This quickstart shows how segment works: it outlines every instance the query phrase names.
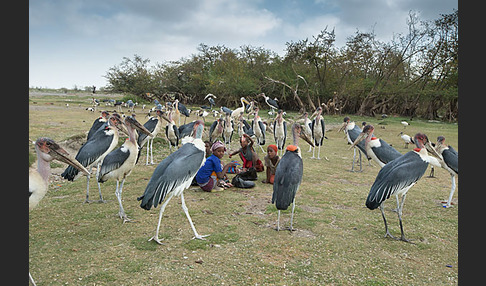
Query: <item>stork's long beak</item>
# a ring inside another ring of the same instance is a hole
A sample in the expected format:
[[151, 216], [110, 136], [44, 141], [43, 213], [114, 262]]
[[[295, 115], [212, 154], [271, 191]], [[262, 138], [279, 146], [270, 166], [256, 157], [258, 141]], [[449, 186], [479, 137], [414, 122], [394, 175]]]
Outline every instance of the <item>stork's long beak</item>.
[[346, 122], [345, 122], [343, 122], [339, 130], [337, 131], [340, 132], [342, 131], [346, 128], [347, 124]]
[[356, 146], [357, 144], [366, 138], [367, 138], [368, 134], [363, 132], [362, 132], [356, 139], [354, 142], [348, 149], [349, 150]]
[[313, 147], [315, 147], [314, 142], [313, 144], [312, 140], [309, 139], [305, 133], [306, 132], [300, 132], [299, 136], [304, 140], [310, 145]]
[[148, 130], [140, 123], [134, 118], [133, 117], [129, 117], [124, 121], [127, 121], [133, 125], [136, 129], [142, 132], [148, 136], [151, 136], [151, 132]]
[[90, 175], [89, 171], [75, 159], [71, 157], [69, 153], [62, 148], [62, 147], [58, 146], [58, 148], [51, 148], [49, 153], [53, 158], [68, 164], [72, 166], [82, 172], [86, 175]]
[[440, 160], [443, 160], [443, 158], [436, 150], [431, 144], [432, 143], [428, 142], [426, 144], [425, 142], [425, 147], [428, 152], [432, 155]]

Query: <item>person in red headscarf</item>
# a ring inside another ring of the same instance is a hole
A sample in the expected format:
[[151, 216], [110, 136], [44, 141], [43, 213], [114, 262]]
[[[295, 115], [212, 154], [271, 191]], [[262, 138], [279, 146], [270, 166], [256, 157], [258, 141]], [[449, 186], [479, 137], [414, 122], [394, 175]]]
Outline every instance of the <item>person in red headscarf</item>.
[[275, 171], [278, 163], [280, 159], [278, 155], [277, 154], [277, 150], [278, 150], [276, 145], [270, 144], [267, 148], [267, 154], [264, 158], [265, 165], [266, 169], [266, 179], [263, 180], [262, 183], [268, 183], [272, 184], [274, 183]]

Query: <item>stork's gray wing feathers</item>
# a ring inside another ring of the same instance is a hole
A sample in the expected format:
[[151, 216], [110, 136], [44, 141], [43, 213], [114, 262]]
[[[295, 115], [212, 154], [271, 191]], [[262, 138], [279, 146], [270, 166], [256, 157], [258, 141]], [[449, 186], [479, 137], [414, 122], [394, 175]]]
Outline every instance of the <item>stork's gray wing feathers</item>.
[[210, 127], [209, 134], [209, 141], [212, 142], [213, 142], [212, 134], [214, 130], [215, 130], [218, 123], [218, 120], [217, 120], [213, 122]]
[[379, 141], [380, 141], [381, 147], [372, 147], [373, 152], [377, 157], [377, 158], [385, 164], [386, 164], [395, 159], [403, 155], [401, 153], [391, 146], [386, 142], [380, 138]]
[[282, 148], [284, 148], [286, 139], [287, 137], [287, 125], [286, 121], [283, 121], [284, 135], [282, 146]]
[[[159, 119], [155, 117], [151, 117], [143, 126], [149, 131], [152, 132], [154, 131], [159, 120]], [[141, 146], [142, 146], [142, 142], [144, 141], [147, 136], [145, 133], [142, 133], [137, 131], [137, 132], [139, 136], [137, 140], [138, 145]]]
[[102, 118], [97, 118], [93, 123], [89, 131], [87, 136], [87, 140], [89, 140], [96, 132], [98, 130], [103, 127], [103, 128], [109, 123], [105, 122], [99, 120]]
[[286, 210], [293, 201], [302, 179], [303, 173], [303, 163], [301, 157], [296, 153], [291, 151], [287, 151], [282, 157], [279, 162], [276, 169], [273, 187], [272, 204], [275, 203], [278, 210]]
[[103, 176], [114, 170], [117, 170], [128, 158], [130, 154], [130, 149], [122, 147], [116, 149], [109, 153], [103, 160], [103, 162], [100, 169], [99, 178], [99, 182], [104, 182], [107, 181], [103, 179]]
[[394, 160], [393, 160], [381, 168], [371, 188], [366, 201], [366, 206], [370, 209], [375, 209], [384, 201], [397, 192], [416, 183], [423, 175], [429, 164], [422, 160], [419, 155], [412, 151], [411, 151]]
[[265, 124], [261, 121], [259, 121], [257, 122], [261, 131], [263, 139], [260, 145], [265, 145], [265, 133], [266, 129]]
[[443, 150], [442, 155], [444, 159], [444, 161], [448, 167], [458, 174], [458, 154], [456, 150], [453, 147], [449, 146], [448, 145], [449, 149], [447, 149]]
[[172, 192], [179, 187], [185, 188], [189, 186], [200, 167], [204, 159], [204, 152], [198, 149], [192, 143], [186, 143], [180, 148], [165, 159], [157, 166], [142, 196], [136, 199], [142, 201], [140, 206], [148, 211], [152, 206], [156, 207], [164, 200], [168, 193]]
[[190, 136], [193, 130], [193, 129], [195, 122], [196, 121], [192, 121], [192, 122], [179, 126], [178, 130], [180, 139], [187, 136]]

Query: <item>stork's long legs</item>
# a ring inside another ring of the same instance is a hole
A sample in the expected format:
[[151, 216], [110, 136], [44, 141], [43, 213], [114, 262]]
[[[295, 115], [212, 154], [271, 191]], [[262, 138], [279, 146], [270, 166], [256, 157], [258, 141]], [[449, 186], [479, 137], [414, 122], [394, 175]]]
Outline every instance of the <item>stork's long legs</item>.
[[134, 220], [129, 219], [126, 214], [123, 207], [121, 198], [123, 186], [125, 179], [123, 179], [119, 187], [119, 182], [117, 179], [117, 183], [116, 190], [115, 194], [118, 200], [119, 204], [119, 216], [122, 220], [123, 218], [123, 223], [127, 222], [131, 222]]
[[96, 175], [96, 179], [99, 191], [99, 197], [100, 197], [98, 202], [101, 203], [106, 203], [105, 199], [104, 201], [103, 199], [101, 191], [101, 186], [99, 181], [98, 180], [101, 166], [102, 162], [101, 160], [100, 162], [98, 162]]
[[277, 225], [277, 229], [275, 230], [279, 231], [280, 229], [279, 223], [280, 219], [280, 210], [278, 210], [278, 214]]
[[384, 221], [386, 233], [385, 234], [385, 239], [388, 235], [389, 236], [392, 238], [396, 239], [389, 231], [385, 215], [384, 210], [384, 202], [382, 202], [379, 207], [382, 214], [383, 219]]
[[154, 139], [152, 138], [150, 146], [150, 164], [154, 164], [153, 159], [153, 143]]
[[[89, 199], [89, 185], [90, 175], [87, 175], [87, 185], [86, 196], [85, 203], [89, 203], [90, 202]], [[92, 168], [91, 166], [89, 170], [89, 171], [91, 175]]]
[[187, 206], [186, 206], [183, 194], [182, 192], [180, 196], [181, 197], [182, 207], [187, 217], [191, 227], [193, 231], [195, 236], [193, 238], [204, 240], [205, 240], [204, 237], [210, 236], [208, 235], [199, 235], [196, 230], [191, 218], [189, 214]]
[[161, 206], [160, 212], [159, 215], [158, 224], [157, 226], [155, 235], [148, 240], [149, 241], [153, 240], [157, 242], [158, 244], [162, 244], [161, 240], [158, 238], [159, 234], [159, 231], [161, 223], [162, 218], [165, 208], [174, 194], [175, 193], [171, 192], [164, 203]]
[[443, 206], [447, 208], [450, 207], [451, 207], [451, 202], [456, 186], [455, 179], [455, 175], [451, 175], [451, 180], [452, 184], [450, 194], [447, 202], [446, 205]]
[[403, 229], [402, 218], [402, 211], [404, 202], [405, 200], [406, 194], [405, 192], [402, 196], [402, 199], [398, 210], [398, 214], [400, 226], [401, 232], [401, 236], [400, 240], [407, 242], [412, 243], [410, 239], [405, 238]]
[[[354, 153], [353, 155], [353, 159], [351, 172], [362, 172], [362, 160], [361, 151], [359, 149], [355, 148], [353, 148]], [[356, 156], [356, 150], [358, 150], [359, 156], [359, 165], [360, 169], [359, 171], [355, 171], [354, 169], [354, 165]]]
[[150, 142], [150, 138], [148, 138], [146, 145], [147, 143], [147, 151], [146, 160], [146, 164], [144, 165], [149, 165], [149, 160], [148, 162], [149, 158], [149, 152]]
[[295, 196], [292, 204], [292, 210], [290, 224], [290, 229], [288, 230], [292, 231], [294, 230], [293, 227], [293, 220], [295, 205]]
[[36, 286], [36, 284], [33, 279], [30, 273], [30, 270], [29, 273], [29, 279], [30, 283], [34, 286]]

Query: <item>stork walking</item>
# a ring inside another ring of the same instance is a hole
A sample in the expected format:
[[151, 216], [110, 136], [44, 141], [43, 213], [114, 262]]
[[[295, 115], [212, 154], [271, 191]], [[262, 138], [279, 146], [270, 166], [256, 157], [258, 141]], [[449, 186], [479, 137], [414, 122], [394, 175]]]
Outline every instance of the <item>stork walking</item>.
[[442, 156], [442, 160], [439, 160], [441, 167], [445, 169], [450, 173], [451, 177], [451, 188], [449, 196], [447, 202], [441, 202], [444, 204], [443, 207], [447, 208], [451, 207], [451, 202], [456, 186], [455, 180], [455, 176], [458, 175], [458, 153], [452, 146], [445, 144], [445, 136], [438, 136], [436, 145], [435, 146], [435, 150]]
[[285, 144], [287, 133], [287, 124], [284, 118], [283, 117], [283, 110], [279, 109], [278, 112], [273, 124], [273, 128], [274, 138], [278, 149], [281, 153], [280, 156], [282, 155]]
[[[429, 164], [429, 156], [427, 151], [431, 152], [435, 157], [440, 157], [430, 144], [426, 135], [422, 133], [417, 133], [414, 137], [414, 141], [417, 147], [413, 150], [395, 159], [383, 166], [380, 170], [371, 188], [366, 201], [366, 206], [371, 210], [375, 209], [379, 207], [385, 224], [385, 237], [389, 236], [392, 238], [401, 240], [407, 242], [411, 242], [404, 235], [402, 220], [402, 211], [406, 195], [408, 191], [424, 174]], [[389, 231], [384, 211], [384, 202], [394, 194], [397, 202], [397, 210], [400, 226], [401, 234], [401, 238], [395, 238]], [[401, 202], [398, 200], [401, 194]]]
[[[320, 155], [320, 151], [323, 141], [323, 139], [328, 137], [325, 137], [325, 125], [324, 120], [321, 115], [322, 113], [322, 107], [318, 107], [315, 112], [316, 116], [312, 121], [311, 129], [312, 131], [312, 137], [314, 140], [314, 144], [319, 147], [318, 148], [318, 152], [317, 159], [321, 160]], [[316, 158], [315, 155], [315, 147], [313, 150], [313, 154], [311, 158]], [[328, 161], [327, 157], [324, 158]]]
[[377, 138], [372, 136], [374, 129], [373, 125], [366, 125], [363, 129], [361, 133], [351, 146], [350, 148], [354, 147], [363, 140], [365, 140], [365, 144], [366, 154], [370, 157], [382, 167], [386, 164], [402, 155], [401, 153], [391, 146], [385, 141], [380, 138]]
[[[49, 183], [49, 177], [51, 174], [50, 162], [53, 160], [57, 160], [66, 163], [82, 172], [89, 177], [89, 171], [75, 159], [71, 158], [68, 152], [61, 147], [52, 139], [45, 137], [41, 137], [34, 142], [37, 155], [37, 169], [29, 168], [29, 211], [35, 208], [42, 199], [43, 199], [47, 192]], [[29, 270], [29, 280], [31, 284], [36, 285], [32, 276]]]
[[122, 192], [125, 179], [128, 177], [135, 166], [138, 155], [138, 145], [136, 137], [136, 129], [150, 136], [150, 132], [144, 127], [132, 116], [125, 117], [124, 125], [127, 127], [128, 137], [122, 146], [110, 152], [104, 159], [102, 163], [98, 178], [98, 183], [103, 183], [111, 178], [116, 179], [116, 188], [115, 192], [119, 205], [119, 210], [118, 215], [123, 221], [123, 223], [133, 221], [127, 217], [122, 204]]
[[196, 230], [193, 223], [184, 200], [183, 191], [189, 187], [198, 170], [205, 163], [205, 145], [201, 138], [203, 133], [204, 125], [202, 121], [198, 120], [194, 125], [194, 138], [188, 137], [180, 148], [162, 161], [155, 169], [143, 195], [136, 199], [142, 203], [140, 205], [143, 209], [150, 210], [152, 206], [156, 207], [163, 202], [160, 209], [158, 223], [155, 234], [149, 241], [153, 240], [162, 245], [162, 241], [159, 238], [159, 233], [161, 222], [165, 208], [174, 195], [181, 197], [182, 207], [186, 215], [194, 234], [194, 238], [199, 239], [203, 239], [208, 235], [200, 235]]
[[252, 128], [256, 137], [258, 146], [261, 148], [262, 153], [266, 153], [265, 152], [262, 146], [266, 145], [265, 144], [265, 135], [266, 127], [265, 125], [258, 114], [260, 108], [256, 107], [255, 106], [254, 113], [254, 119], [252, 122]]
[[[98, 179], [101, 164], [106, 155], [107, 155], [115, 148], [118, 143], [119, 135], [119, 130], [126, 132], [123, 124], [120, 115], [116, 114], [111, 114], [109, 118], [108, 123], [105, 127], [96, 131], [93, 135], [78, 151], [75, 158], [80, 163], [86, 168], [91, 171], [92, 167], [96, 165], [97, 167], [96, 178]], [[61, 175], [65, 179], [72, 181], [79, 177], [79, 170], [69, 165]], [[88, 174], [87, 179], [86, 203], [92, 202], [89, 199], [89, 185], [90, 177]], [[99, 198], [99, 202], [105, 202], [102, 196], [100, 183], [98, 182]]]
[[287, 146], [285, 153], [281, 158], [276, 168], [273, 187], [272, 204], [275, 204], [278, 211], [277, 226], [277, 231], [280, 231], [280, 210], [286, 210], [292, 203], [292, 210], [289, 230], [293, 232], [293, 220], [295, 205], [295, 195], [301, 183], [303, 175], [303, 163], [300, 149], [298, 146], [298, 140], [299, 136], [312, 145], [312, 142], [301, 132], [302, 128], [297, 122], [292, 125], [293, 145]]

